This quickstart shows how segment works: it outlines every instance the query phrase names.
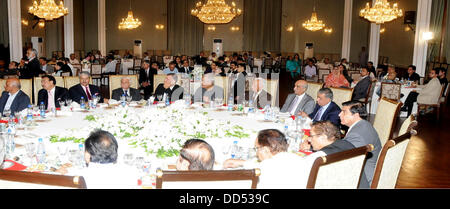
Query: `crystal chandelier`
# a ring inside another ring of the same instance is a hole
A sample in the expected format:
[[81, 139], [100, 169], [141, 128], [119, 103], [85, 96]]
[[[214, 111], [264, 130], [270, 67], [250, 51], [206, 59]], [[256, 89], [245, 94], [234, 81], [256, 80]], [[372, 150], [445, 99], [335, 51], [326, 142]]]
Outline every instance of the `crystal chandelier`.
[[313, 31], [317, 31], [322, 29], [326, 26], [325, 25], [322, 21], [323, 20], [318, 20], [316, 11], [314, 6], [312, 16], [310, 20], [308, 20], [303, 23], [303, 27], [307, 29], [308, 30]]
[[199, 20], [206, 24], [225, 24], [231, 22], [234, 18], [238, 16], [242, 13], [241, 9], [237, 8], [235, 3], [233, 1], [231, 6], [226, 4], [225, 0], [207, 0], [207, 4], [202, 4], [201, 1], [196, 4], [196, 8], [191, 10], [191, 14], [199, 18]]
[[141, 21], [140, 22], [138, 18], [135, 19], [131, 10], [131, 0], [130, 1], [130, 11], [128, 11], [128, 16], [126, 18], [122, 18], [122, 20], [119, 24], [118, 28], [122, 30], [125, 29], [129, 29], [129, 30], [137, 28], [142, 24]]
[[68, 14], [68, 9], [63, 7], [65, 6], [61, 0], [59, 5], [58, 5], [53, 1], [55, 0], [41, 0], [39, 5], [36, 0], [33, 2], [33, 6], [29, 7], [29, 13], [30, 13], [38, 17], [49, 21], [55, 19], [60, 18], [58, 17], [64, 16]]
[[391, 9], [390, 3], [386, 0], [376, 0], [376, 1], [373, 7], [371, 9], [369, 3], [367, 3], [365, 8], [360, 11], [360, 16], [370, 21], [371, 22], [378, 24], [382, 24], [403, 16], [403, 13], [401, 9], [398, 9], [398, 4], [396, 3], [394, 4], [392, 8]]

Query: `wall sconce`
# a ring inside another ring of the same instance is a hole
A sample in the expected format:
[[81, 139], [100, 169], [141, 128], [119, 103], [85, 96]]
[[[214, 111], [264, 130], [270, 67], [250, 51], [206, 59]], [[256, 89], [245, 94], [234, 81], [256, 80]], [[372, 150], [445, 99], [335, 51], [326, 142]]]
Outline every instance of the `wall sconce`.
[[288, 26], [287, 28], [286, 26], [286, 31], [289, 32], [293, 32], [294, 28], [293, 26]]
[[164, 25], [160, 24], [156, 24], [158, 25], [155, 25], [155, 28], [158, 30], [163, 30], [164, 29]]
[[434, 36], [433, 32], [423, 32], [422, 37], [423, 35], [423, 40], [425, 41], [429, 41], [433, 39], [434, 37]]
[[216, 29], [217, 28], [213, 25], [210, 26], [209, 25], [207, 29], [210, 31], [215, 31]]
[[381, 28], [380, 30], [380, 34], [382, 34], [387, 30], [385, 28]]
[[326, 28], [325, 27], [324, 32], [330, 34], [333, 32], [333, 29], [331, 28]]
[[240, 28], [236, 26], [232, 26], [230, 29], [233, 31], [239, 31], [240, 29]]
[[40, 28], [44, 28], [45, 26], [45, 21], [42, 19], [40, 19], [38, 25]]
[[28, 20], [22, 19], [21, 22], [24, 26], [28, 26], [29, 24]]

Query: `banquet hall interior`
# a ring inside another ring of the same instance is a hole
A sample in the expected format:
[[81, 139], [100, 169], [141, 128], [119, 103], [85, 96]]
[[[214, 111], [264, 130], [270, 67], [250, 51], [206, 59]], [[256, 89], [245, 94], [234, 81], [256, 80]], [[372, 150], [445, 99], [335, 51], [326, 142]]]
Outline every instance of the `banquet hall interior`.
[[[86, 188], [103, 188], [99, 173], [113, 168], [95, 167], [93, 143], [114, 143], [118, 164], [138, 168], [138, 184], [131, 188], [159, 188], [163, 185], [177, 186], [173, 181], [219, 181], [226, 175], [246, 176], [252, 185], [247, 188], [338, 188], [365, 189], [450, 188], [450, 147], [448, 87], [450, 56], [450, 0], [62, 0], [0, 0], [0, 108], [2, 112], [0, 124], [0, 188], [33, 188], [43, 186]], [[293, 158], [276, 165], [282, 154], [270, 154], [266, 159], [261, 153], [274, 147], [263, 143], [284, 143], [288, 154], [295, 154], [303, 169], [293, 169]], [[191, 165], [203, 159], [189, 160], [190, 148], [208, 152], [211, 146], [214, 169], [199, 169], [197, 176], [194, 168], [206, 166], [205, 161], [196, 167]], [[314, 139], [318, 136], [335, 138], [324, 147], [341, 149], [339, 141], [348, 141], [351, 148], [328, 153], [325, 149], [316, 150]], [[365, 122], [369, 128], [359, 130], [361, 122], [347, 123], [346, 111]], [[371, 137], [373, 129], [377, 140], [358, 145], [351, 141], [352, 132], [363, 141]], [[261, 141], [270, 134], [282, 133], [284, 142]], [[286, 169], [286, 181], [269, 170], [270, 165], [274, 169]], [[296, 171], [304, 180], [297, 185], [291, 178]], [[118, 183], [105, 188], [128, 188]], [[120, 173], [123, 177], [135, 180], [133, 175]], [[261, 167], [252, 167], [251, 160], [259, 162]], [[189, 165], [185, 173], [180, 169], [185, 162]], [[233, 169], [239, 162], [243, 170]], [[339, 130], [334, 136], [326, 131]], [[337, 112], [329, 111], [334, 103]], [[98, 127], [107, 132], [94, 132]]]

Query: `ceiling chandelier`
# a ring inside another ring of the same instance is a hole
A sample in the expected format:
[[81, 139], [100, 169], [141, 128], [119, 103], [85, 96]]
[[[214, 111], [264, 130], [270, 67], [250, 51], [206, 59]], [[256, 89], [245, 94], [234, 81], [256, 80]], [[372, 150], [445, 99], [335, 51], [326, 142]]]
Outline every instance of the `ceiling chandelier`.
[[191, 10], [191, 14], [199, 18], [199, 20], [206, 24], [225, 24], [230, 22], [236, 17], [242, 14], [241, 9], [237, 8], [235, 2], [232, 2], [232, 5], [230, 6], [226, 4], [225, 0], [207, 0], [207, 4], [202, 4], [201, 1], [196, 4], [196, 8]]
[[315, 10], [315, 5], [313, 8], [313, 12], [310, 20], [308, 20], [303, 23], [303, 27], [307, 29], [308, 30], [313, 31], [317, 31], [322, 29], [326, 26], [325, 25], [322, 21], [323, 20], [318, 20], [316, 11]]
[[47, 20], [51, 20], [56, 19], [62, 16], [64, 16], [68, 14], [68, 9], [63, 7], [65, 6], [61, 0], [59, 5], [56, 4], [54, 0], [41, 0], [39, 5], [36, 0], [33, 2], [33, 6], [29, 7], [29, 13], [30, 13], [40, 18]]
[[367, 3], [365, 8], [360, 11], [360, 16], [370, 21], [371, 22], [378, 24], [382, 24], [403, 16], [403, 13], [401, 9], [398, 9], [398, 4], [396, 3], [394, 4], [392, 8], [391, 9], [390, 3], [386, 0], [377, 0], [372, 8], [370, 8], [370, 4], [369, 2]]
[[128, 16], [126, 18], [122, 18], [122, 20], [119, 24], [118, 28], [122, 30], [125, 29], [129, 29], [129, 30], [137, 28], [142, 24], [137, 17], [136, 20], [133, 15], [133, 13], [131, 9], [131, 0], [130, 1], [130, 11], [128, 11]]

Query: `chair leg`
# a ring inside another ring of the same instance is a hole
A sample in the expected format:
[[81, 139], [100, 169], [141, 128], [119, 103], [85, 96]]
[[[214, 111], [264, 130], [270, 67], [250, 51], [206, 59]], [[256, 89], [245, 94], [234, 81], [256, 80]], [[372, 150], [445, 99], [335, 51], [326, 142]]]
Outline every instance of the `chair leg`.
[[436, 110], [437, 112], [437, 121], [441, 120], [440, 119], [440, 107], [439, 106], [435, 109], [438, 109]]

